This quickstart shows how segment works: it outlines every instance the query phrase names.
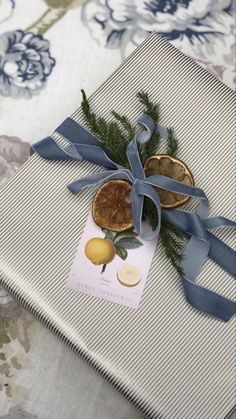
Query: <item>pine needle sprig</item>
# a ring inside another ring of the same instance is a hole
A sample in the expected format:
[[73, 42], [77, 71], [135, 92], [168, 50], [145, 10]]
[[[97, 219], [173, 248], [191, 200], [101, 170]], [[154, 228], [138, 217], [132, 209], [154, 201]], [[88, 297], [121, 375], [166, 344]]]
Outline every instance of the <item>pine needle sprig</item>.
[[149, 156], [150, 157], [154, 155], [157, 154], [160, 144], [160, 136], [159, 132], [155, 132], [151, 137], [149, 141], [146, 144], [145, 150], [146, 154], [146, 160]]
[[177, 229], [173, 224], [168, 221], [162, 216], [162, 223], [160, 233], [160, 239], [166, 255], [171, 262], [174, 268], [177, 270], [178, 274], [182, 276], [184, 273], [182, 266], [181, 268], [181, 263], [184, 257], [182, 253], [183, 246], [185, 237], [184, 233]]
[[91, 131], [99, 137], [100, 137], [101, 133], [101, 127], [98, 126], [97, 118], [95, 114], [96, 113], [91, 112], [90, 105], [87, 98], [85, 91], [83, 89], [81, 90], [82, 96], [81, 108], [82, 110], [85, 122], [85, 124], [89, 127]]
[[151, 199], [147, 197], [145, 197], [144, 200], [143, 215], [143, 219], [147, 221], [150, 226], [151, 226], [152, 230], [155, 230], [158, 224], [158, 217], [155, 206]]
[[124, 136], [123, 136], [117, 123], [110, 121], [111, 122], [107, 122], [107, 136], [103, 136], [100, 140], [102, 144], [103, 148], [105, 148], [109, 150], [115, 158], [116, 162], [124, 166], [130, 165], [129, 164], [126, 152], [127, 142]]
[[152, 156], [156, 154], [157, 154], [160, 144], [160, 136], [158, 132], [154, 132], [148, 142], [142, 143], [137, 142], [138, 149], [139, 153], [140, 159], [143, 165], [144, 165], [147, 159]]
[[141, 91], [137, 93], [137, 97], [142, 105], [144, 106], [144, 112], [148, 115], [157, 123], [159, 118], [159, 106], [151, 101], [148, 94], [146, 92], [142, 91]]
[[129, 120], [125, 115], [121, 115], [118, 113], [114, 111], [111, 112], [111, 113], [118, 122], [120, 122], [121, 125], [126, 132], [127, 132], [128, 136], [126, 138], [128, 144], [133, 137], [134, 137], [136, 131], [134, 125], [133, 127], [131, 123]]
[[175, 156], [176, 156], [178, 149], [178, 142], [176, 138], [175, 137], [173, 130], [170, 127], [168, 130], [167, 147], [167, 154], [174, 157]]
[[162, 214], [162, 225], [163, 229], [168, 229], [172, 231], [178, 239], [183, 240], [186, 238], [185, 234], [180, 230], [173, 224], [164, 216]]
[[[183, 259], [182, 251], [185, 237], [184, 233], [171, 223], [162, 215], [160, 235], [160, 239], [166, 255], [171, 262], [173, 266], [177, 271], [179, 275], [183, 275], [183, 270], [181, 266], [181, 263]], [[143, 215], [146, 220], [149, 224], [154, 231], [157, 226], [158, 222], [158, 218], [157, 214], [156, 209], [153, 203], [149, 198], [145, 198], [144, 203], [144, 210]]]
[[141, 143], [137, 142], [137, 145], [139, 156], [142, 164], [143, 166], [147, 158], [146, 149], [146, 143]]
[[86, 125], [99, 140], [101, 144], [101, 147], [107, 149], [111, 153], [112, 157], [117, 163], [125, 166], [129, 165], [128, 159], [126, 154], [126, 150], [128, 142], [127, 135], [125, 136], [117, 122], [111, 121], [107, 122], [103, 117], [97, 117], [95, 113], [91, 111], [90, 105], [84, 90], [82, 90], [82, 99], [81, 107], [83, 114], [84, 120]]

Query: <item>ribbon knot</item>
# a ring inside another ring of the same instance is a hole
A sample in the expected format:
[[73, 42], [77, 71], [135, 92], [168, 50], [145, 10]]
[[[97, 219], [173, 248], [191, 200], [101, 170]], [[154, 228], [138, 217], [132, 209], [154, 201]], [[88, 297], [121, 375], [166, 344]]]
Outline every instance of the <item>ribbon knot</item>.
[[[201, 189], [185, 184], [165, 176], [157, 175], [146, 177], [140, 158], [138, 150], [138, 142], [143, 143], [149, 140], [152, 134], [156, 128], [153, 120], [147, 114], [142, 114], [138, 119], [137, 123], [145, 129], [137, 133], [133, 139], [128, 145], [127, 150], [127, 157], [130, 165], [130, 169], [126, 169], [113, 162], [117, 170], [111, 170], [100, 173], [94, 174], [78, 180], [67, 186], [72, 193], [77, 193], [87, 187], [94, 185], [98, 185], [113, 179], [122, 179], [127, 181], [132, 184], [132, 190], [131, 197], [133, 222], [135, 231], [145, 240], [152, 240], [158, 237], [161, 225], [161, 206], [157, 188], [159, 188], [173, 192], [189, 196], [200, 200], [199, 212], [203, 215], [207, 215], [209, 207], [207, 197]], [[157, 226], [155, 230], [150, 233], [146, 233], [146, 228], [143, 228], [143, 218], [144, 198], [149, 198], [153, 203], [155, 207], [157, 215]], [[98, 146], [94, 146], [96, 151], [100, 150], [100, 161], [102, 152], [103, 163], [107, 159], [106, 167], [110, 166], [110, 160], [105, 151]], [[95, 150], [90, 147], [90, 155], [85, 158], [94, 162], [94, 154]], [[168, 131], [162, 127], [162, 136], [168, 137]], [[79, 152], [83, 155], [85, 147], [81, 147]], [[98, 158], [95, 157], [96, 161], [98, 165]]]
[[[181, 279], [186, 298], [191, 305], [199, 310], [227, 322], [236, 312], [236, 302], [226, 298], [200, 285], [196, 281], [198, 275], [208, 256], [231, 275], [236, 275], [236, 265], [235, 252], [208, 230], [215, 228], [235, 228], [235, 223], [223, 217], [209, 217], [209, 205], [207, 197], [201, 189], [182, 183], [161, 175], [146, 176], [138, 152], [138, 142], [143, 143], [149, 140], [156, 129], [161, 137], [168, 138], [168, 128], [161, 126], [156, 126], [153, 120], [148, 115], [142, 114], [137, 122], [144, 129], [137, 133], [127, 148], [127, 153], [130, 169], [125, 168], [115, 162], [109, 157], [107, 152], [100, 147], [97, 139], [69, 117], [55, 130], [68, 141], [68, 146], [64, 148], [60, 146], [52, 138], [48, 137], [35, 144], [31, 149], [42, 157], [51, 160], [79, 160], [84, 159], [108, 170], [82, 178], [67, 186], [72, 193], [77, 193], [85, 188], [103, 183], [112, 179], [122, 179], [127, 181], [132, 185], [131, 194], [132, 212], [134, 228], [143, 239], [150, 240], [158, 237], [161, 225], [161, 215], [165, 216], [169, 221], [185, 233], [189, 240], [184, 250], [184, 255], [182, 266], [184, 273]], [[194, 198], [200, 202], [196, 213], [180, 210], [162, 210], [157, 188], [184, 195]], [[151, 199], [155, 206], [157, 215], [157, 228], [150, 234], [146, 234], [143, 230], [143, 210], [145, 197]]]

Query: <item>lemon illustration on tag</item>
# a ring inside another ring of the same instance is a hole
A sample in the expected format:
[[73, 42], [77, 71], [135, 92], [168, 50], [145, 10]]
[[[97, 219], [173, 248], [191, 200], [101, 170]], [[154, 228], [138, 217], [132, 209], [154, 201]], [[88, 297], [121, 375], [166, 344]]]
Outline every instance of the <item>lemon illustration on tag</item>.
[[101, 275], [105, 272], [107, 264], [112, 262], [116, 255], [123, 260], [127, 259], [128, 254], [128, 250], [133, 250], [138, 248], [143, 245], [137, 238], [138, 234], [132, 230], [128, 230], [124, 232], [117, 232], [115, 233], [106, 229], [102, 229], [103, 233], [105, 234], [105, 238], [95, 237], [91, 238], [85, 245], [85, 254], [88, 259], [95, 265], [102, 265]]
[[111, 262], [114, 258], [116, 254], [116, 250], [114, 245], [113, 244], [109, 239], [103, 238], [94, 237], [88, 241], [85, 247], [85, 254], [88, 259], [95, 265], [105, 265]]
[[133, 287], [138, 285], [141, 279], [141, 274], [138, 268], [132, 265], [128, 264], [125, 264], [121, 265], [117, 272], [117, 277], [120, 283], [124, 286], [129, 287]]

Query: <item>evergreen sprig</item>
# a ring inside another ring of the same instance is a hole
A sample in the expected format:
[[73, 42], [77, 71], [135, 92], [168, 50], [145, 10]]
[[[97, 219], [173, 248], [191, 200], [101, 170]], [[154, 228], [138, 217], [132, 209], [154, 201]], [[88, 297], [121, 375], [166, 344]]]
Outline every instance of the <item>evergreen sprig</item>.
[[131, 123], [127, 117], [118, 113], [114, 111], [111, 112], [111, 113], [118, 122], [120, 122], [120, 123], [125, 131], [127, 132], [128, 136], [127, 140], [129, 141], [134, 137], [135, 133], [135, 127], [133, 127]]
[[[170, 260], [172, 264], [179, 274], [181, 275], [183, 274], [183, 270], [181, 266], [181, 263], [183, 259], [182, 250], [185, 237], [184, 233], [171, 223], [163, 216], [162, 217], [161, 222], [160, 239], [166, 255]], [[144, 203], [144, 217], [154, 231], [156, 229], [158, 222], [158, 216], [155, 207], [153, 203], [149, 198], [145, 198]]]
[[[94, 135], [99, 139], [101, 147], [105, 149], [110, 154], [112, 159], [125, 167], [129, 167], [129, 163], [126, 152], [127, 146], [134, 136], [136, 131], [134, 127], [127, 117], [114, 111], [111, 112], [114, 119], [113, 121], [107, 121], [102, 117], [98, 117], [92, 111], [84, 90], [81, 90], [83, 98], [81, 106], [85, 123]], [[186, 236], [166, 219], [162, 216], [160, 236], [161, 243], [164, 248], [166, 256], [169, 258], [172, 264], [179, 274], [182, 275], [183, 271], [181, 267], [181, 263], [183, 259], [182, 252], [183, 241]], [[160, 143], [160, 136], [158, 132], [154, 132], [149, 141], [143, 144], [138, 143], [138, 149], [141, 161], [143, 165], [148, 158], [157, 154]], [[144, 108], [143, 111], [151, 117], [157, 124], [159, 120], [159, 106], [153, 103], [146, 92], [141, 91], [137, 93], [137, 97]], [[156, 228], [158, 221], [156, 210], [154, 204], [149, 198], [145, 198], [144, 203], [144, 209], [143, 216], [149, 223], [153, 230]], [[167, 143], [167, 154], [174, 157], [177, 153], [178, 147], [178, 143], [174, 135], [173, 131], [169, 128]]]
[[167, 154], [174, 157], [175, 156], [176, 156], [178, 149], [178, 142], [176, 138], [172, 129], [170, 127], [168, 130], [167, 147]]
[[152, 156], [156, 154], [157, 154], [160, 144], [160, 136], [158, 132], [154, 132], [156, 133], [153, 133], [150, 139], [146, 142], [141, 144], [142, 143], [137, 143], [140, 159], [143, 165], [144, 165], [147, 159]]
[[173, 266], [181, 276], [184, 274], [183, 268], [181, 267], [181, 263], [184, 257], [182, 253], [183, 246], [185, 237], [184, 233], [178, 229], [164, 217], [162, 215], [162, 220], [160, 234], [161, 243], [164, 248], [167, 258], [169, 258]]
[[142, 105], [144, 106], [144, 112], [148, 115], [156, 122], [158, 121], [159, 117], [159, 106], [151, 101], [149, 97], [148, 93], [144, 92], [145, 91], [141, 91], [137, 93], [137, 97]]
[[150, 140], [146, 143], [146, 147], [145, 149], [147, 158], [156, 154], [157, 154], [160, 144], [160, 136], [159, 132], [155, 132], [151, 137]]
[[[112, 156], [113, 160], [122, 165], [126, 166], [129, 164], [126, 153], [126, 149], [129, 142], [130, 135], [127, 136], [127, 131], [129, 124], [128, 119], [126, 119], [126, 134], [124, 132], [116, 121], [107, 121], [102, 117], [97, 117], [95, 113], [91, 111], [90, 105], [84, 90], [81, 90], [83, 99], [81, 106], [85, 123], [88, 128], [93, 132], [100, 141], [101, 147], [109, 151]], [[131, 123], [129, 129], [129, 134], [131, 129]], [[124, 119], [122, 125], [124, 128]]]

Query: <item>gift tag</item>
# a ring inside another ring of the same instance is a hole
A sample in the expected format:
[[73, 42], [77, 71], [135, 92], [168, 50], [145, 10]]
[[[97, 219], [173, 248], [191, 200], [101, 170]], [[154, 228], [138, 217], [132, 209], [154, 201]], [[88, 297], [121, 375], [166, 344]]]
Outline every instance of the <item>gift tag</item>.
[[71, 269], [67, 283], [68, 288], [99, 298], [123, 305], [134, 309], [138, 308], [156, 246], [156, 240], [148, 241], [143, 240], [131, 229], [118, 233], [103, 229], [95, 223], [90, 213], [84, 230]]

